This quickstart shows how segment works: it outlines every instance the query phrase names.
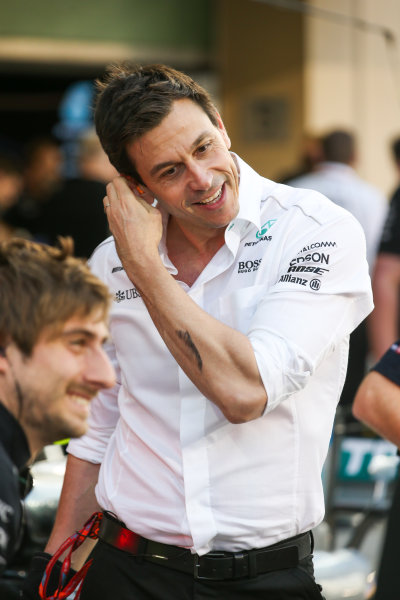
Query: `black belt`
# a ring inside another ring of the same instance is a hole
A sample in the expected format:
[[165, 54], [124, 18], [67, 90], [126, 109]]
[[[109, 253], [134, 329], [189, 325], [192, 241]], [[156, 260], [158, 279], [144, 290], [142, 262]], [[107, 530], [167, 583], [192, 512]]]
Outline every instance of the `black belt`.
[[236, 579], [246, 577], [253, 577], [263, 573], [296, 567], [300, 561], [312, 554], [312, 536], [309, 532], [290, 538], [268, 547], [246, 551], [234, 552], [212, 551], [202, 556], [192, 553], [187, 549], [148, 540], [129, 530], [119, 521], [106, 512], [101, 522], [98, 537], [103, 541], [141, 559], [193, 575], [195, 579], [218, 580]]

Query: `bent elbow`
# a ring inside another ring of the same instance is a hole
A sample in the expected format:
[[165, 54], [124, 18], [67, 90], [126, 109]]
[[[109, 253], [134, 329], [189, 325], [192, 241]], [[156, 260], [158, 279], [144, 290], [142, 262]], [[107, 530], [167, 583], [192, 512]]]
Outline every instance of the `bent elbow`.
[[373, 421], [374, 413], [374, 408], [373, 399], [369, 390], [362, 386], [357, 392], [352, 405], [352, 413], [355, 418], [360, 421], [370, 426], [371, 421]]
[[222, 408], [222, 411], [226, 419], [233, 424], [241, 424], [260, 418], [264, 413], [267, 402], [267, 398], [265, 394], [263, 397], [252, 400], [247, 398], [244, 400], [241, 398], [234, 398], [230, 397], [226, 402]]

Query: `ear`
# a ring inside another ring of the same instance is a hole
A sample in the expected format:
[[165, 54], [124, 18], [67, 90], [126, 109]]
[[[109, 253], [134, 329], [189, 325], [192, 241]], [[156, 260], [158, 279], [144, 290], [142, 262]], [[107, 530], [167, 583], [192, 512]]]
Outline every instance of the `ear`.
[[229, 150], [231, 146], [231, 141], [227, 133], [226, 129], [224, 125], [221, 117], [218, 111], [216, 111], [216, 115], [218, 123], [218, 130], [219, 128], [221, 134], [228, 149]]
[[154, 201], [154, 197], [145, 185], [137, 182], [132, 176], [121, 174], [126, 180], [132, 192], [138, 197], [142, 199], [151, 205]]
[[4, 347], [0, 346], [0, 374], [4, 374], [9, 368], [9, 366], [8, 359], [7, 359]]

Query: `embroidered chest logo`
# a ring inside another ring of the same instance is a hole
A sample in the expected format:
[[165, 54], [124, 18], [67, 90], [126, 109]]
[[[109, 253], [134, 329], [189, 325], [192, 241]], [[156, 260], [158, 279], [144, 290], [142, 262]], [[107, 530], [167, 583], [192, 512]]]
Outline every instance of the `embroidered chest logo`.
[[136, 288], [130, 288], [132, 289], [123, 290], [119, 290], [115, 293], [114, 298], [115, 302], [119, 303], [125, 300], [129, 300], [134, 299], [141, 297], [140, 293], [139, 292]]
[[245, 243], [244, 246], [253, 246], [263, 241], [269, 241], [273, 240], [271, 235], [266, 235], [266, 234], [273, 225], [277, 220], [278, 219], [270, 219], [262, 226], [260, 230], [256, 232], [256, 238], [258, 238], [254, 241], [250, 241]]
[[259, 231], [257, 231], [256, 235], [256, 239], [261, 240], [264, 235], [268, 232], [270, 228], [274, 225], [277, 220], [278, 219], [271, 219], [264, 223]]
[[257, 259], [244, 261], [240, 261], [238, 264], [238, 273], [248, 273], [257, 271], [262, 261], [262, 257]]

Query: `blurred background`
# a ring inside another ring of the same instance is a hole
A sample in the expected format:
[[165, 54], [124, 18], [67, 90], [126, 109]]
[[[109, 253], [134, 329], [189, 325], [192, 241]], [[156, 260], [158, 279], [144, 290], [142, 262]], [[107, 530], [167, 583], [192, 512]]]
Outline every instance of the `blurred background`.
[[388, 148], [390, 141], [400, 130], [400, 77], [399, 62], [400, 4], [395, 0], [148, 0], [34, 0], [0, 1], [0, 144], [17, 147], [31, 138], [52, 133], [65, 143], [90, 120], [90, 111], [84, 109], [84, 102], [90, 102], [91, 82], [101, 74], [108, 63], [127, 59], [136, 62], [164, 62], [187, 71], [207, 87], [221, 110], [235, 150], [263, 175], [274, 179], [295, 170], [310, 146], [309, 138], [335, 127], [352, 128], [359, 142], [359, 174], [388, 193], [393, 188], [396, 176]]

